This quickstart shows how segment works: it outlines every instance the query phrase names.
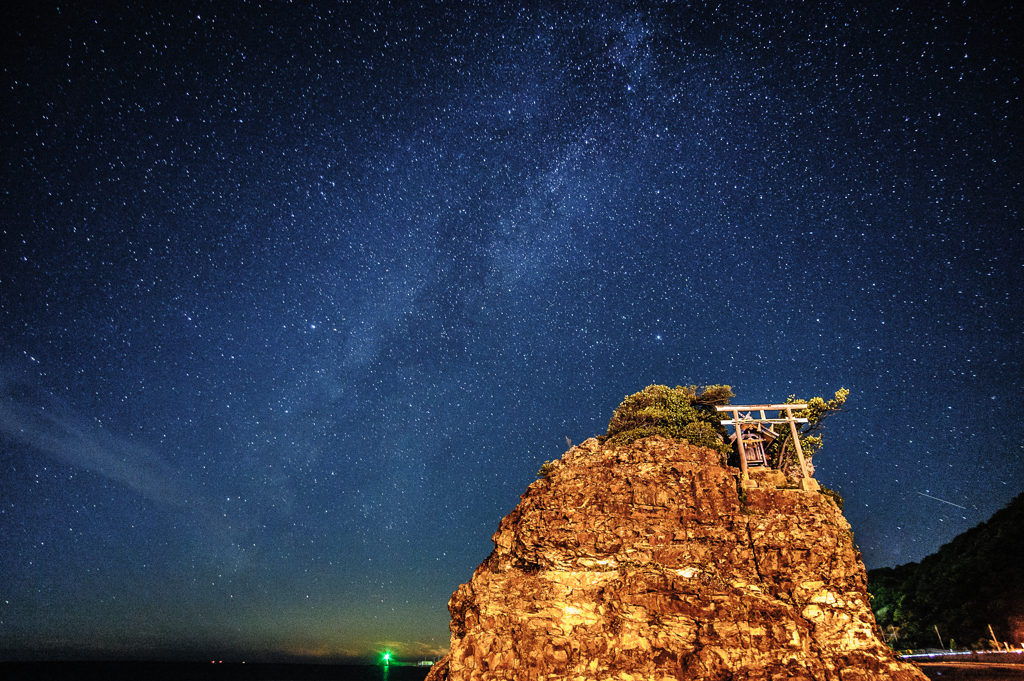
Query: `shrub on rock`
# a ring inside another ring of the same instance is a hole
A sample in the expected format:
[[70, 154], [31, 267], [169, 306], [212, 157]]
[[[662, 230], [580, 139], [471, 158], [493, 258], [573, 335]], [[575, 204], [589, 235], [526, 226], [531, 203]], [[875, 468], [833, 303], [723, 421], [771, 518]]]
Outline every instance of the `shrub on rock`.
[[615, 411], [609, 424], [605, 439], [613, 446], [627, 445], [639, 439], [655, 435], [688, 441], [692, 444], [711, 448], [727, 456], [732, 448], [727, 443], [726, 432], [720, 421], [727, 416], [715, 411], [714, 406], [727, 404], [733, 396], [730, 386], [718, 385], [699, 387], [694, 385], [671, 388], [661, 385], [651, 385], [637, 393], [627, 396]]

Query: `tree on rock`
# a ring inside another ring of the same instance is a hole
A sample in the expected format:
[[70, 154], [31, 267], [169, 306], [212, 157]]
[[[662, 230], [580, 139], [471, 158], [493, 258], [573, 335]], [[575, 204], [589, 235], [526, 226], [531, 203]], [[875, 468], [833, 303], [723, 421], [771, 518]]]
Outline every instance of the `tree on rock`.
[[700, 386], [678, 386], [674, 389], [663, 385], [651, 385], [637, 393], [627, 396], [614, 412], [604, 439], [615, 445], [624, 445], [645, 437], [656, 435], [688, 441], [692, 444], [717, 450], [725, 456], [731, 451], [724, 428], [721, 424], [724, 415], [714, 410], [715, 406], [728, 404], [733, 395], [730, 386], [724, 385]]
[[[803, 454], [808, 467], [808, 473], [813, 474], [814, 468], [812, 463], [813, 457], [822, 447], [821, 429], [825, 418], [842, 410], [850, 391], [841, 387], [832, 399], [827, 401], [820, 397], [815, 397], [805, 401], [797, 399], [794, 394], [788, 397], [786, 404], [808, 404], [806, 409], [794, 411], [793, 416], [800, 418], [805, 418], [809, 421], [797, 430]], [[766, 455], [771, 466], [784, 472], [791, 480], [799, 480], [802, 476], [796, 450], [792, 440], [792, 434], [787, 432], [784, 437], [779, 437], [766, 448]]]

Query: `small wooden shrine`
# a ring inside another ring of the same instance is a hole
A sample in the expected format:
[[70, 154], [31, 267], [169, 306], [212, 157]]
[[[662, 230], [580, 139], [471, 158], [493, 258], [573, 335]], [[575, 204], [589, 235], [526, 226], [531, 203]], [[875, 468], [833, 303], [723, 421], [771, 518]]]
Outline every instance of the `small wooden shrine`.
[[[744, 484], [749, 480], [749, 468], [771, 468], [765, 453], [767, 447], [781, 435], [775, 431], [775, 425], [788, 424], [801, 468], [804, 490], [818, 487], [809, 474], [801, 446], [797, 428], [797, 424], [809, 423], [806, 418], [798, 418], [793, 415], [793, 411], [807, 408], [808, 404], [768, 404], [766, 405], [734, 405], [716, 406], [717, 412], [730, 412], [733, 418], [721, 421], [723, 425], [732, 425], [735, 429], [730, 441], [736, 443]], [[776, 412], [775, 417], [768, 417], [767, 412]]]

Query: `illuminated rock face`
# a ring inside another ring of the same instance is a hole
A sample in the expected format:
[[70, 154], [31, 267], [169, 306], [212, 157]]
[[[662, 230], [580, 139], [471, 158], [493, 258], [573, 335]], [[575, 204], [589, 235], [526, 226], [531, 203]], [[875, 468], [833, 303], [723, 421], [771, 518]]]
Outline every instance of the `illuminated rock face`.
[[737, 485], [738, 470], [722, 466], [717, 452], [654, 436], [620, 448], [606, 449], [593, 438], [567, 452], [547, 478], [533, 483], [493, 536], [495, 551], [451, 597], [451, 652], [429, 674], [428, 681], [599, 679], [720, 679], [893, 680], [926, 679], [914, 666], [898, 661], [879, 639], [866, 592], [866, 574], [842, 514], [830, 499], [815, 492], [775, 489], [748, 489], [742, 498]]

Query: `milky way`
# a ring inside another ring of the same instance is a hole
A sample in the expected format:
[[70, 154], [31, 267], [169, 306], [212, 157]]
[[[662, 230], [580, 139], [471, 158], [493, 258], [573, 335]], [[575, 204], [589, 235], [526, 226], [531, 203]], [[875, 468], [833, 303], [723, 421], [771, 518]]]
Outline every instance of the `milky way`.
[[604, 430], [618, 402], [649, 384], [730, 384], [742, 404], [852, 391], [845, 411], [829, 420], [815, 475], [840, 493], [868, 568], [919, 560], [1024, 490], [1024, 461], [1015, 413], [1022, 400], [1021, 348], [1021, 15], [989, 7], [853, 9], [843, 4], [709, 8], [696, 4], [333, 4], [318, 7], [220, 2], [100, 10], [85, 3], [33, 6], [5, 19], [2, 44], [0, 247], [0, 648], [4, 657], [218, 655], [254, 658], [368, 656], [387, 647], [409, 658], [436, 656], [448, 645], [446, 600], [491, 550], [490, 536], [547, 459]]

